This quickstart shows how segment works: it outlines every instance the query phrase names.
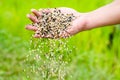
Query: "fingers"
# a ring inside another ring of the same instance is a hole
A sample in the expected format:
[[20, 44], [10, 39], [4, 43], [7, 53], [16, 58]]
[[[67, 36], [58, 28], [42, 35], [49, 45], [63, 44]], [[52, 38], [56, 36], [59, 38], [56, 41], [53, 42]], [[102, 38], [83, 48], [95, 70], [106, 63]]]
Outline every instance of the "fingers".
[[[36, 9], [31, 9], [31, 11], [34, 15], [31, 14], [27, 14], [27, 16], [31, 21], [35, 23], [40, 22], [38, 21], [37, 17], [39, 17], [42, 16], [42, 12], [47, 13], [51, 12], [49, 9], [45, 9], [45, 10], [39, 10], [38, 12]], [[35, 16], [34, 16], [35, 15]]]
[[37, 31], [37, 27], [30, 25], [26, 25], [26, 29], [28, 30]]
[[38, 10], [34, 9], [31, 9], [31, 12], [37, 17], [41, 16], [41, 14]]
[[38, 21], [37, 17], [30, 14], [27, 14], [27, 16], [32, 22], [37, 23]]
[[38, 34], [36, 34], [32, 37], [36, 38], [40, 38], [42, 37]]

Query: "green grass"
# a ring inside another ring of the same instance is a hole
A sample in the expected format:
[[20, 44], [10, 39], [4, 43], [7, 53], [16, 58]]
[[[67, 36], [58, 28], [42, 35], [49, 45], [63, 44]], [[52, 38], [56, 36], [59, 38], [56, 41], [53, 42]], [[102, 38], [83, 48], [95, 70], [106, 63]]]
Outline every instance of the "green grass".
[[[19, 0], [1, 0], [0, 3], [0, 54], [0, 80], [31, 80], [25, 77], [28, 77], [22, 72], [25, 67], [23, 62], [29, 50], [30, 46], [30, 37], [33, 32], [32, 32], [25, 30], [25, 25], [31, 22], [26, 18], [26, 14], [29, 13], [31, 8], [35, 8], [37, 9], [41, 8], [54, 7], [58, 7], [62, 6], [69, 7], [76, 9], [78, 11], [83, 12], [87, 12], [95, 9], [110, 2], [110, 0], [71, 0], [67, 1], [63, 0], [57, 1], [59, 0], [46, 0], [42, 1], [38, 0], [35, 1], [31, 0], [27, 1]], [[108, 26], [108, 27], [96, 29], [79, 33], [70, 39], [69, 44], [69, 46], [74, 47], [76, 48], [72, 48], [72, 55], [71, 53], [72, 60], [70, 64], [71, 70], [70, 76], [66, 79], [69, 80], [120, 80], [120, 46], [119, 48], [120, 40], [120, 28], [118, 27], [112, 27]], [[113, 43], [111, 43], [110, 38], [109, 40], [110, 34], [113, 34]], [[72, 78], [70, 77], [72, 74]], [[36, 79], [34, 80], [39, 80], [37, 79]]]

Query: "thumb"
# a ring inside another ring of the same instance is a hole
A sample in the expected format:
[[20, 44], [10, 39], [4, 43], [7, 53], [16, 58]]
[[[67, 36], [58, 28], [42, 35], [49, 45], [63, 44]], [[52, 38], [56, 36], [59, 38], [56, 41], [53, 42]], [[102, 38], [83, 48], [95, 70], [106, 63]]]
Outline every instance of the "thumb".
[[71, 34], [69, 35], [73, 35], [81, 31], [83, 31], [87, 29], [86, 24], [87, 24], [86, 19], [82, 16], [80, 17], [79, 17], [75, 20], [73, 21], [71, 26], [65, 31]]

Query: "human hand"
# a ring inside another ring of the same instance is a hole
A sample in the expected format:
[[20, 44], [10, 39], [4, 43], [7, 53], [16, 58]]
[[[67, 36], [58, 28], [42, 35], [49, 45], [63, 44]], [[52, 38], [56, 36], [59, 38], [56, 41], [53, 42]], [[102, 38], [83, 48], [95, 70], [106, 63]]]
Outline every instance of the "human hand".
[[[64, 14], [72, 14], [77, 18], [71, 22], [71, 26], [70, 26], [64, 31], [60, 33], [60, 37], [62, 37], [62, 38], [77, 34], [77, 33], [81, 31], [86, 30], [88, 29], [86, 25], [87, 24], [87, 20], [85, 16], [83, 15], [85, 14], [82, 14], [70, 8], [60, 7], [62, 8], [57, 8]], [[41, 16], [42, 15], [41, 11], [42, 10], [38, 11], [34, 9], [31, 10], [34, 15], [30, 14], [27, 15], [27, 16], [33, 23], [37, 23], [38, 21], [37, 17]], [[27, 25], [26, 28], [26, 29], [35, 31], [36, 32], [37, 31], [37, 27], [31, 25]], [[39, 38], [41, 38], [41, 35], [37, 34], [35, 34], [34, 37]], [[50, 36], [44, 36], [44, 38], [53, 38]], [[45, 10], [43, 11], [48, 12], [52, 10], [52, 8], [49, 10]]]

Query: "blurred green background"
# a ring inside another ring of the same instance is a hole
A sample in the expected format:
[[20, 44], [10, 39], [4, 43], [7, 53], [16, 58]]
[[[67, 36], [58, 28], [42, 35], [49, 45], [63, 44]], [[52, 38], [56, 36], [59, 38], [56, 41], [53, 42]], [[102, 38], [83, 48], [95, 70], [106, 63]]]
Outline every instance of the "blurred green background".
[[[33, 8], [37, 9], [41, 8], [56, 7], [69, 7], [74, 9], [80, 12], [87, 12], [91, 11], [111, 2], [111, 0], [0, 0], [0, 80], [30, 80], [26, 78], [26, 75], [22, 74], [24, 68], [23, 61], [25, 58], [29, 49], [29, 45], [30, 37], [33, 32], [32, 32], [25, 30], [25, 25], [31, 22], [26, 18], [26, 14], [30, 13], [30, 9]], [[76, 35], [71, 39], [70, 44], [71, 46], [75, 46], [75, 48], [74, 53], [70, 56], [72, 56], [72, 61], [71, 65], [75, 66], [74, 67], [73, 72], [74, 70], [74, 74], [72, 74], [74, 80], [120, 80], [120, 46], [119, 48], [120, 42], [120, 28], [118, 24], [117, 26], [109, 27], [111, 26], [91, 30], [89, 31], [82, 32]]]

